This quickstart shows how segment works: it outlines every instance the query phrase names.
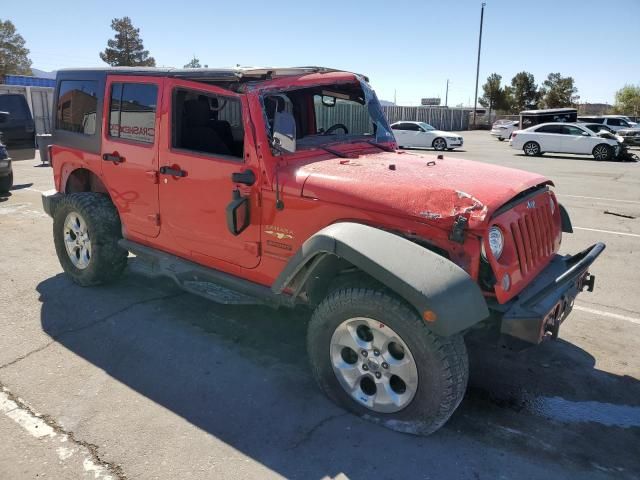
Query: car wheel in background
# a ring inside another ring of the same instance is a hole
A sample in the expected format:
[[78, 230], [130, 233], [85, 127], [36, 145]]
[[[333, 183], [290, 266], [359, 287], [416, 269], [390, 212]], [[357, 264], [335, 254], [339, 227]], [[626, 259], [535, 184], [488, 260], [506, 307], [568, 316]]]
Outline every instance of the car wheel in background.
[[0, 193], [8, 193], [11, 188], [12, 188], [13, 184], [13, 173], [12, 171], [9, 175], [2, 177], [0, 177]]
[[540, 145], [536, 142], [531, 141], [524, 144], [523, 149], [525, 155], [530, 156], [537, 156], [541, 154], [541, 152]]
[[505, 140], [505, 138], [501, 137], [497, 137], [497, 139], [501, 142]]
[[610, 160], [613, 156], [613, 150], [610, 145], [604, 144], [600, 144], [595, 146], [592, 152], [593, 155], [596, 160], [603, 161]]
[[435, 150], [439, 151], [443, 151], [447, 148], [447, 144], [445, 139], [440, 137], [438, 137], [432, 142], [432, 146]]

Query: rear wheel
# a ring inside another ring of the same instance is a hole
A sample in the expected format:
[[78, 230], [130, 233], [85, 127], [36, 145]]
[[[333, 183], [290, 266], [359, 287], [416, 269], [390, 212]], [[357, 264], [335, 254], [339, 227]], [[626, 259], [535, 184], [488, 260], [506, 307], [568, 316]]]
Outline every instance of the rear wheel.
[[102, 194], [87, 192], [67, 195], [56, 208], [53, 225], [54, 242], [58, 258], [65, 272], [79, 285], [87, 286], [110, 282], [118, 278], [126, 266], [128, 252], [117, 245], [121, 235], [121, 225], [117, 211], [109, 198]]
[[595, 146], [592, 152], [595, 159], [600, 161], [604, 161], [609, 160], [613, 157], [613, 150], [610, 145], [604, 144], [600, 144]]
[[427, 435], [437, 430], [448, 420], [463, 398], [468, 378], [468, 363], [466, 350], [462, 336], [440, 337], [431, 332], [413, 309], [403, 301], [379, 287], [371, 288], [352, 288], [346, 287], [332, 292], [316, 309], [309, 326], [307, 343], [312, 370], [318, 384], [330, 399], [357, 415], [395, 430], [407, 433]]
[[540, 145], [536, 142], [531, 141], [524, 144], [523, 149], [524, 152], [526, 156], [537, 156], [541, 154]]
[[447, 148], [447, 144], [444, 138], [438, 137], [432, 142], [432, 146], [435, 150], [439, 151], [443, 151]]
[[0, 177], [0, 193], [8, 193], [11, 188], [12, 188], [13, 184], [13, 172], [10, 172], [8, 176]]
[[505, 139], [502, 137], [497, 137], [500, 142], [504, 141]]

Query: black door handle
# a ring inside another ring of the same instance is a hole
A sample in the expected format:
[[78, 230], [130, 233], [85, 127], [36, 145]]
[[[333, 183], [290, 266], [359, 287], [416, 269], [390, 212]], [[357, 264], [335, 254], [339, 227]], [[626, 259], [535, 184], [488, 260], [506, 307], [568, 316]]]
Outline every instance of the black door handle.
[[178, 177], [184, 177], [186, 176], [186, 172], [180, 169], [174, 169], [170, 167], [166, 166], [162, 166], [159, 170], [160, 174]]
[[124, 162], [125, 159], [118, 154], [117, 153], [109, 154], [106, 153], [102, 155], [102, 159], [105, 161], [109, 161], [115, 163], [113, 164], [118, 164]]
[[255, 183], [256, 179], [254, 172], [251, 170], [247, 170], [243, 172], [238, 172], [232, 173], [231, 179], [233, 183], [240, 183], [248, 186], [252, 186]]

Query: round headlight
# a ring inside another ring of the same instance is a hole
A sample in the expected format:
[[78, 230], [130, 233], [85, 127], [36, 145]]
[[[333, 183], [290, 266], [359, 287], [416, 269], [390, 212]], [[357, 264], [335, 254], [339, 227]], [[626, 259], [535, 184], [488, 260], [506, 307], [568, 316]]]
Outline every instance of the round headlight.
[[[488, 242], [493, 255], [495, 259], [499, 259], [502, 253], [504, 245], [504, 237], [500, 228], [496, 226], [492, 226], [489, 230], [488, 235]], [[487, 260], [486, 254], [483, 242], [481, 251], [482, 257]]]

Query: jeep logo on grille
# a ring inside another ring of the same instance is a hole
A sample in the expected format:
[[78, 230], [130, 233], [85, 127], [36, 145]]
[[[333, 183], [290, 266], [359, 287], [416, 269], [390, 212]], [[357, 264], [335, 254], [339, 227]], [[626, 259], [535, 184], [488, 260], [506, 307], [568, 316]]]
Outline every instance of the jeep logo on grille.
[[532, 209], [535, 208], [536, 204], [535, 205], [535, 200], [529, 200], [527, 203], [527, 207], [528, 209]]

